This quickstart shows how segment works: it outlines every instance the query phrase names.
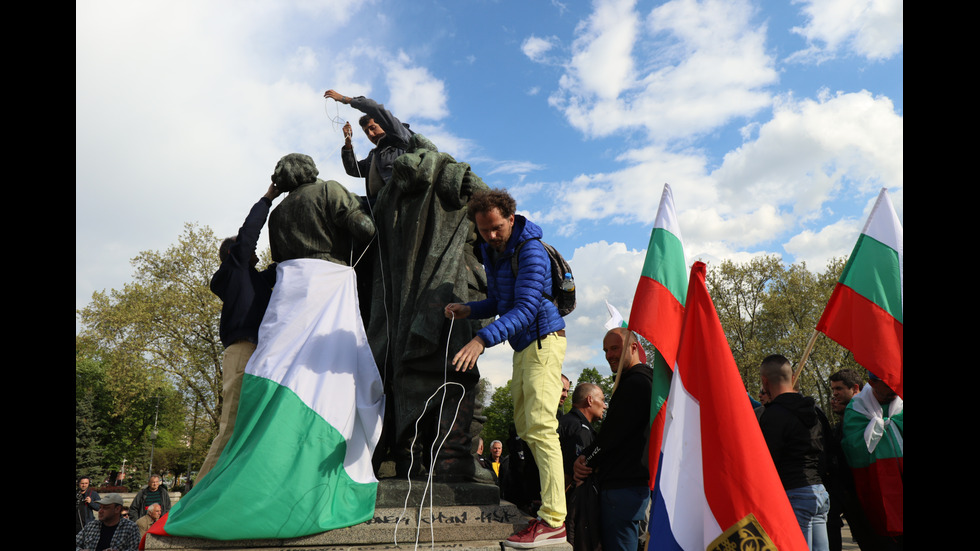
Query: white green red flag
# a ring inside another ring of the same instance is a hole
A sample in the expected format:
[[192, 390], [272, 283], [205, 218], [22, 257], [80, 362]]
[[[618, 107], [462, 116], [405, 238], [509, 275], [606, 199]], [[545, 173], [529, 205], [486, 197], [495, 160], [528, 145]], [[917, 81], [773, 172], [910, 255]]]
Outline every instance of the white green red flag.
[[604, 326], [607, 331], [616, 328], [622, 327], [624, 328], [629, 326], [618, 310], [606, 300], [605, 302], [609, 318]]
[[648, 247], [644, 264], [634, 297], [628, 327], [647, 339], [656, 350], [653, 365], [653, 385], [651, 405], [651, 427], [649, 452], [650, 488], [654, 487], [659, 460], [664, 422], [664, 406], [668, 396], [684, 312], [684, 302], [687, 292], [686, 263], [670, 185], [665, 184]]
[[223, 540], [286, 538], [298, 537], [361, 523], [373, 517], [377, 486], [370, 460], [380, 435], [384, 405], [381, 379], [368, 344], [359, 312], [354, 271], [348, 267], [321, 260], [299, 259], [279, 263], [277, 282], [259, 332], [259, 343], [246, 368], [234, 433], [214, 467], [149, 533]]
[[816, 328], [851, 351], [856, 361], [879, 377], [900, 396], [904, 397], [903, 376], [904, 370], [903, 327], [903, 228], [888, 196], [887, 189], [882, 189], [860, 236], [845, 266], [833, 293]]

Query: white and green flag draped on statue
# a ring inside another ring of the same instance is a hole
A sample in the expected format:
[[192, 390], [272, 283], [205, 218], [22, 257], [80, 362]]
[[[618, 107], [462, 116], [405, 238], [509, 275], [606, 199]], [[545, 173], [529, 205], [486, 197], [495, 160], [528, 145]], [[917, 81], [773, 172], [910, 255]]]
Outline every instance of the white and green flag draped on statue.
[[321, 260], [301, 259], [281, 263], [271, 300], [260, 329], [258, 346], [248, 364], [242, 386], [241, 403], [233, 435], [215, 466], [170, 512], [165, 522], [158, 522], [150, 533], [224, 540], [298, 537], [361, 523], [373, 517], [377, 486], [370, 461], [381, 432], [384, 404], [381, 378], [367, 342], [358, 307], [354, 269]]

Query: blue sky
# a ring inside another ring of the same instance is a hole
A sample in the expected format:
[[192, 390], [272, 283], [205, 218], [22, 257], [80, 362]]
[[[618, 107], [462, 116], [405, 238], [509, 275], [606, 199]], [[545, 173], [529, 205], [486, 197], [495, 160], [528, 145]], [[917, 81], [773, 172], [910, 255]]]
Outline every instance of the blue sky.
[[[903, 5], [901, 0], [805, 0], [792, 2], [596, 0], [590, 3], [551, 0], [499, 1], [162, 1], [132, 2], [94, 0], [76, 3], [76, 309], [88, 303], [94, 291], [122, 287], [131, 277], [130, 259], [143, 249], [162, 249], [175, 241], [186, 221], [207, 224], [219, 235], [235, 234], [250, 206], [264, 192], [277, 159], [293, 151], [314, 157], [321, 174], [363, 194], [363, 181], [346, 176], [340, 164], [341, 130], [329, 120], [336, 115], [355, 123], [360, 113], [321, 98], [325, 89], [372, 97], [473, 169], [491, 187], [507, 187], [517, 199], [519, 210], [544, 228], [545, 239], [561, 249], [575, 270], [580, 306], [568, 319], [569, 343], [565, 371], [573, 377], [585, 367], [602, 366], [601, 345], [606, 299], [628, 315], [663, 183], [671, 183], [688, 259], [745, 261], [758, 254], [779, 254], [787, 263], [805, 260], [812, 269], [850, 251], [879, 189], [887, 186], [899, 217], [903, 219]], [[488, 351], [480, 368], [495, 386], [510, 378], [510, 350], [504, 345]], [[353, 145], [361, 157], [369, 151], [369, 141], [358, 131]]]

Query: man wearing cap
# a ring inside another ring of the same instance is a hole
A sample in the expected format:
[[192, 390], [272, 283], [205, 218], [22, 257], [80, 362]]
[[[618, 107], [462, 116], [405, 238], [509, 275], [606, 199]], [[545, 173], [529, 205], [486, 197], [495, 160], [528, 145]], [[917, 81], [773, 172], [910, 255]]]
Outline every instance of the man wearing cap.
[[139, 529], [135, 523], [128, 519], [122, 518], [123, 502], [122, 497], [116, 493], [110, 493], [105, 495], [99, 502], [98, 521], [89, 522], [76, 536], [76, 551], [100, 551], [104, 550], [121, 551], [136, 551], [139, 545], [140, 537]]

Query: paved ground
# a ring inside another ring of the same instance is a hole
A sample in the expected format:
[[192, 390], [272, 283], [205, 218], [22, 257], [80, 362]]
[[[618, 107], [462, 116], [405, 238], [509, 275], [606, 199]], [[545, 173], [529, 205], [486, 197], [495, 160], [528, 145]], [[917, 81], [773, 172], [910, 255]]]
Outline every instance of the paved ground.
[[854, 541], [851, 536], [850, 530], [845, 519], [845, 523], [842, 529], [842, 547], [843, 551], [859, 551], [859, 547]]

